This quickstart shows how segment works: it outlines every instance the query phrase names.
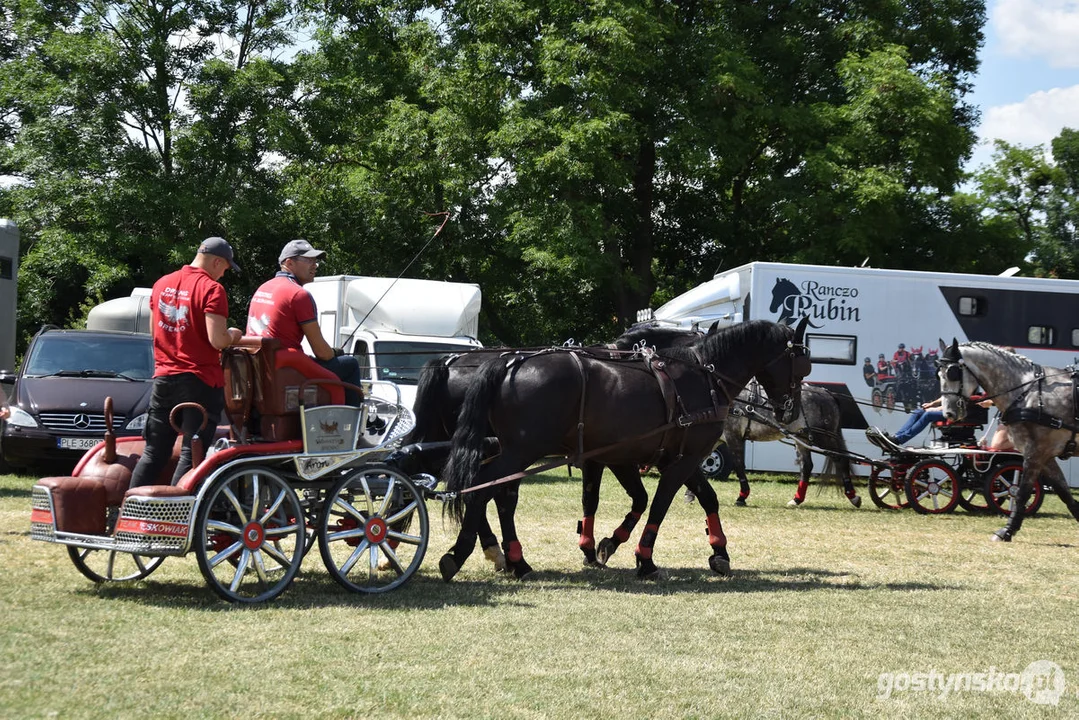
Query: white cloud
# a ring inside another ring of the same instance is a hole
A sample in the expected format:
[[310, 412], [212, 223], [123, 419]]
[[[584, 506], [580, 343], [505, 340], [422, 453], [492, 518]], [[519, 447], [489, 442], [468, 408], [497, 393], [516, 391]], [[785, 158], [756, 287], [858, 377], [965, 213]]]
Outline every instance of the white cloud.
[[1018, 57], [1041, 57], [1053, 67], [1079, 67], [1079, 0], [1000, 0], [990, 12], [991, 22], [1007, 54]]
[[1048, 151], [1050, 142], [1065, 127], [1079, 129], [1079, 85], [1066, 88], [1056, 88], [1046, 91], [1035, 92], [1019, 103], [991, 107], [985, 110], [979, 132], [980, 137], [984, 140], [1002, 139], [1012, 144], [1027, 146], [1042, 144]]

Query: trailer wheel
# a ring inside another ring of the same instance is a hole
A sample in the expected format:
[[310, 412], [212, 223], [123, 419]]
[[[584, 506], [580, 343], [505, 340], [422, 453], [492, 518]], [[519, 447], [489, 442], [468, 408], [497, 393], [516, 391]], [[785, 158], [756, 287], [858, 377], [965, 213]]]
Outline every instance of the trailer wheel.
[[940, 514], [953, 511], [959, 501], [959, 480], [953, 467], [943, 461], [932, 459], [920, 462], [912, 467], [905, 480], [905, 488], [908, 501], [914, 510], [923, 514]]
[[729, 450], [726, 445], [720, 445], [702, 461], [701, 468], [705, 476], [710, 479], [726, 480], [731, 471], [732, 461]]
[[340, 480], [328, 493], [318, 531], [319, 547], [325, 566], [337, 582], [353, 592], [384, 593], [403, 585], [420, 568], [429, 540], [429, 524], [424, 497], [408, 477], [387, 466], [372, 465], [360, 468]]
[[142, 579], [150, 575], [161, 565], [165, 558], [161, 556], [142, 556], [112, 550], [81, 548], [68, 546], [68, 555], [78, 571], [87, 578], [96, 583], [133, 581]]
[[[1007, 463], [996, 469], [985, 481], [984, 492], [990, 508], [1003, 515], [1010, 516], [1018, 495], [1022, 469], [1022, 463]], [[1034, 484], [1033, 490], [1024, 510], [1024, 516], [1028, 517], [1033, 515], [1039, 510], [1044, 499], [1044, 490], [1043, 485], [1040, 481]]]
[[905, 466], [888, 465], [874, 467], [868, 481], [869, 492], [874, 504], [883, 509], [899, 510], [909, 506], [904, 487]]
[[303, 558], [306, 538], [303, 508], [295, 492], [283, 477], [267, 467], [248, 466], [223, 475], [213, 482], [198, 506], [194, 547], [202, 574], [213, 591], [225, 600], [240, 603], [253, 603], [271, 600], [285, 590], [296, 576]]

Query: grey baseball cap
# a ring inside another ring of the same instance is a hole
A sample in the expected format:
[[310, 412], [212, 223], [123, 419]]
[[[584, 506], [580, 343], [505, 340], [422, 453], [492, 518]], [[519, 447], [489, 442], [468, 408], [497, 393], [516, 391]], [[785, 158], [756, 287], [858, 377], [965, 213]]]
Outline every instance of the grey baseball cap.
[[283, 248], [279, 257], [279, 263], [289, 258], [297, 257], [314, 258], [321, 258], [325, 255], [324, 251], [314, 249], [310, 243], [303, 239], [295, 239], [288, 242]]
[[227, 260], [234, 271], [239, 272], [240, 268], [234, 260], [234, 255], [233, 248], [225, 239], [215, 236], [207, 238], [199, 245], [198, 252], [217, 256]]

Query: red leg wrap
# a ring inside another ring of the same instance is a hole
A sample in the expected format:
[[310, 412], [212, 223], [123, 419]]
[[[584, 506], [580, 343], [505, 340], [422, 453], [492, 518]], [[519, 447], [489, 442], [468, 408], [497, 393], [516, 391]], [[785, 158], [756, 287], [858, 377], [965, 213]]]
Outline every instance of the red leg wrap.
[[518, 541], [511, 541], [505, 554], [508, 560], [512, 562], [518, 562], [523, 559], [523, 554], [520, 542]]
[[708, 541], [711, 547], [725, 547], [727, 543], [727, 539], [722, 529], [721, 523], [718, 514], [711, 513], [706, 516]]
[[595, 549], [594, 526], [594, 516], [589, 516], [582, 519], [579, 529], [579, 548]]
[[807, 493], [808, 487], [808, 481], [799, 481], [794, 499], [800, 503], [804, 501]]
[[650, 524], [645, 526], [642, 536], [637, 547], [637, 554], [646, 559], [652, 558], [654, 544], [658, 530], [658, 525]]
[[641, 517], [641, 513], [637, 512], [630, 512], [622, 523], [612, 534], [619, 543], [623, 543], [627, 541], [634, 527]]
[[856, 490], [852, 487], [849, 489], [845, 490], [845, 494], [848, 499], [850, 499], [856, 496]]

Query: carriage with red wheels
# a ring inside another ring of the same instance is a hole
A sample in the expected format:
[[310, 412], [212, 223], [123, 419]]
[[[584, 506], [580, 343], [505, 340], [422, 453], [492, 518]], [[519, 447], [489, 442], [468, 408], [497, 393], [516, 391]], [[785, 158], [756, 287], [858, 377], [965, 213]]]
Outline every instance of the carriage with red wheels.
[[[909, 507], [922, 514], [940, 514], [952, 512], [959, 506], [972, 513], [995, 512], [1009, 516], [1018, 495], [1022, 466], [1022, 455], [1014, 450], [1003, 450], [981, 447], [975, 439], [975, 432], [982, 427], [983, 413], [970, 422], [938, 423], [934, 426], [935, 437], [923, 448], [900, 447], [882, 437], [869, 437], [888, 455], [884, 461], [875, 463], [869, 478], [869, 493], [875, 504], [883, 509], [899, 509]], [[1026, 515], [1032, 515], [1040, 509], [1044, 495], [1042, 484], [1037, 482], [1024, 510]]]
[[169, 483], [179, 458], [180, 438], [158, 484], [130, 489], [131, 474], [146, 445], [141, 437], [113, 437], [108, 403], [106, 440], [85, 454], [70, 476], [42, 478], [32, 489], [31, 538], [66, 546], [76, 569], [95, 582], [135, 580], [150, 576], [167, 557], [193, 554], [210, 589], [228, 601], [248, 604], [273, 599], [290, 585], [308, 552], [317, 544], [326, 569], [344, 588], [361, 593], [384, 593], [402, 585], [419, 569], [429, 541], [429, 523], [424, 497], [437, 481], [429, 475], [409, 476], [396, 467], [392, 456], [414, 424], [410, 410], [400, 404], [400, 393], [392, 383], [369, 383], [359, 408], [343, 404], [345, 384], [302, 353], [281, 349], [277, 340], [248, 337], [223, 353], [227, 426], [219, 428], [217, 441], [204, 453], [194, 440], [192, 468], [174, 484]]

